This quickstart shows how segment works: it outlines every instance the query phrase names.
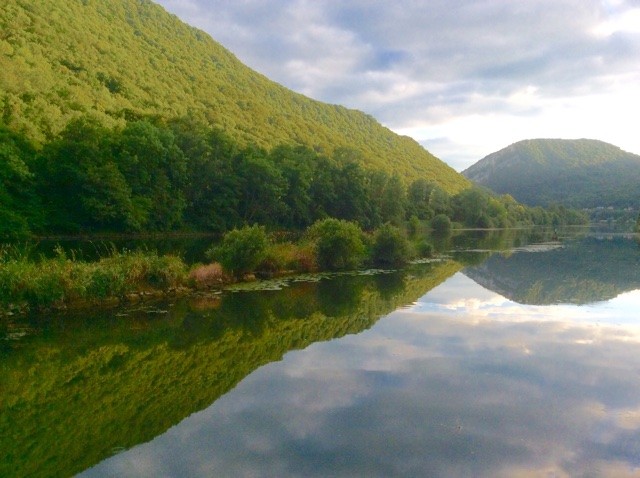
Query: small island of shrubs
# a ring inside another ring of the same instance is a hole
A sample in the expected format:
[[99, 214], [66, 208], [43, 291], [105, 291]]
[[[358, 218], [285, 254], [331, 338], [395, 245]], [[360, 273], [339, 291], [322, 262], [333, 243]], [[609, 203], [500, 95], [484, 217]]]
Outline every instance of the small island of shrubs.
[[256, 225], [237, 228], [227, 232], [219, 243], [208, 250], [207, 255], [211, 263], [188, 266], [179, 256], [163, 255], [147, 251], [114, 251], [107, 256], [92, 262], [79, 260], [58, 248], [55, 257], [33, 260], [17, 247], [7, 246], [0, 248], [0, 314], [12, 314], [35, 310], [60, 309], [92, 305], [137, 301], [146, 296], [186, 293], [190, 291], [217, 288], [232, 282], [287, 273], [357, 269], [361, 267], [400, 267], [413, 258], [431, 254], [432, 246], [423, 238], [419, 241], [410, 241], [401, 229], [387, 223], [374, 232], [363, 232], [356, 222], [330, 218], [317, 221], [295, 243], [273, 240], [263, 226]]
[[372, 233], [365, 232], [354, 222], [332, 218], [316, 221], [297, 242], [284, 242], [271, 240], [264, 226], [254, 225], [235, 229], [225, 234], [220, 244], [209, 249], [207, 255], [214, 263], [194, 266], [189, 274], [190, 280], [188, 286], [199, 289], [235, 281], [269, 277], [278, 274], [306, 272], [351, 270], [363, 267], [401, 267], [411, 259], [426, 255], [430, 256], [433, 250], [430, 244], [425, 247], [425, 240], [414, 245], [398, 227], [387, 223]]

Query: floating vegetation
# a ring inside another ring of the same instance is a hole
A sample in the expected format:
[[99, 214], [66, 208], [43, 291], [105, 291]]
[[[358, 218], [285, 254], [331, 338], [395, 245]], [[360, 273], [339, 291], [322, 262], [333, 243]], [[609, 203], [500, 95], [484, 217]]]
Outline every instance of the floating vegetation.
[[266, 280], [236, 283], [226, 286], [224, 290], [230, 292], [234, 292], [277, 291], [289, 286], [293, 283], [312, 282], [318, 282], [324, 279], [328, 279], [340, 276], [367, 276], [392, 273], [396, 271], [391, 269], [367, 269], [363, 270], [348, 271], [332, 272], [308, 273]]
[[424, 264], [437, 263], [445, 261], [450, 259], [450, 256], [439, 256], [441, 257], [433, 258], [421, 258], [413, 260], [408, 263], [412, 264]]
[[511, 252], [527, 252], [531, 253], [546, 252], [553, 250], [560, 249], [564, 247], [562, 243], [556, 242], [549, 242], [551, 243], [532, 244], [525, 246], [512, 249], [511, 248]]
[[169, 311], [164, 309], [157, 309], [153, 308], [155, 309], [148, 309], [143, 312], [146, 312], [148, 314], [158, 314], [160, 315], [169, 313]]
[[125, 316], [134, 313], [157, 314], [166, 314], [170, 312], [166, 309], [162, 309], [157, 307], [153, 305], [148, 305], [150, 306], [145, 306], [127, 309], [126, 311], [116, 315]]
[[397, 269], [367, 269], [369, 270], [359, 271], [355, 271], [357, 272], [353, 275], [363, 275], [367, 276], [372, 275], [386, 274], [391, 273], [397, 271]]
[[288, 281], [279, 279], [277, 280], [268, 280], [248, 282], [243, 282], [232, 284], [223, 289], [230, 292], [259, 291], [276, 291], [288, 286]]

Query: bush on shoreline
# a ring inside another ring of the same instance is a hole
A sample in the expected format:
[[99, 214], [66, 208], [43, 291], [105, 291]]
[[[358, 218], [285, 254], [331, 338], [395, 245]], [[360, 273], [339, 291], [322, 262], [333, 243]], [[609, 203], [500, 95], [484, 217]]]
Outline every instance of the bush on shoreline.
[[365, 234], [355, 222], [329, 218], [317, 222], [309, 228], [299, 243], [281, 242], [269, 238], [263, 226], [247, 226], [229, 231], [218, 245], [209, 249], [206, 254], [219, 262], [189, 266], [179, 257], [146, 251], [113, 252], [93, 263], [69, 257], [60, 248], [54, 258], [29, 259], [29, 250], [8, 246], [0, 246], [0, 313], [15, 310], [41, 310], [49, 308], [63, 308], [73, 304], [97, 303], [115, 299], [120, 301], [131, 299], [142, 293], [163, 293], [182, 287], [198, 290], [215, 288], [234, 281], [246, 279], [254, 274], [260, 277], [289, 272], [303, 272], [356, 269], [363, 264], [384, 267], [402, 266], [415, 256], [429, 257], [434, 249], [425, 239], [414, 238], [415, 244], [410, 243], [401, 229], [387, 223], [374, 232]]
[[372, 261], [374, 265], [386, 267], [400, 266], [406, 264], [410, 257], [410, 250], [409, 243], [402, 233], [400, 229], [390, 224], [385, 224], [375, 233], [372, 251]]
[[362, 232], [357, 223], [330, 218], [316, 222], [307, 232], [309, 238], [315, 245], [316, 260], [319, 268], [329, 270], [341, 270], [357, 268], [365, 257], [365, 247], [362, 237]]
[[211, 249], [206, 253], [209, 257], [217, 260], [222, 264], [223, 268], [236, 278], [241, 278], [246, 274], [254, 271], [259, 264], [266, 258], [269, 243], [264, 226], [253, 225], [255, 226], [247, 226], [227, 232], [224, 236], [221, 244], [217, 247]]
[[435, 233], [440, 235], [447, 234], [451, 231], [452, 227], [451, 221], [449, 217], [444, 214], [438, 214], [432, 219], [430, 223], [431, 227]]

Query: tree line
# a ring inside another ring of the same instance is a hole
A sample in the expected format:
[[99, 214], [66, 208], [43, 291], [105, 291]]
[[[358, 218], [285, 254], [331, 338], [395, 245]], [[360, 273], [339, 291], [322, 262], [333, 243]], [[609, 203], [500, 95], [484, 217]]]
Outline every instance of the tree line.
[[419, 178], [407, 185], [399, 175], [365, 168], [358, 152], [341, 146], [332, 151], [299, 145], [280, 145], [269, 150], [255, 146], [243, 147], [222, 132], [187, 118], [165, 122], [148, 118], [131, 121], [119, 128], [108, 128], [88, 117], [73, 120], [57, 137], [37, 148], [24, 136], [0, 124], [0, 235], [9, 236], [49, 233], [120, 233], [186, 231], [223, 232], [247, 224], [260, 224], [272, 229], [302, 230], [319, 220], [329, 217], [356, 222], [367, 231], [386, 223], [400, 225], [409, 220], [428, 221], [438, 215], [445, 215], [453, 221], [469, 227], [506, 227], [536, 224], [558, 224], [584, 222], [581, 215], [563, 208], [526, 208], [507, 195], [498, 196], [477, 187], [452, 195], [434, 182]]

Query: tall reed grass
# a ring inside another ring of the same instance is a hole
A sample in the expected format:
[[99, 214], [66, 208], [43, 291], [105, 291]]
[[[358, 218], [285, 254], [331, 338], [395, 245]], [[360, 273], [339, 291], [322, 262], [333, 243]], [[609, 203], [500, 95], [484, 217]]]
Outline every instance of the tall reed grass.
[[30, 259], [28, 249], [13, 246], [2, 246], [0, 250], [0, 309], [26, 305], [30, 308], [60, 307], [76, 301], [92, 301], [110, 298], [123, 298], [128, 294], [144, 291], [163, 291], [183, 285], [186, 281], [188, 274], [187, 266], [179, 257], [167, 255], [161, 256], [154, 252], [122, 252], [112, 251], [111, 255], [94, 262], [79, 261], [58, 249], [56, 257]]

